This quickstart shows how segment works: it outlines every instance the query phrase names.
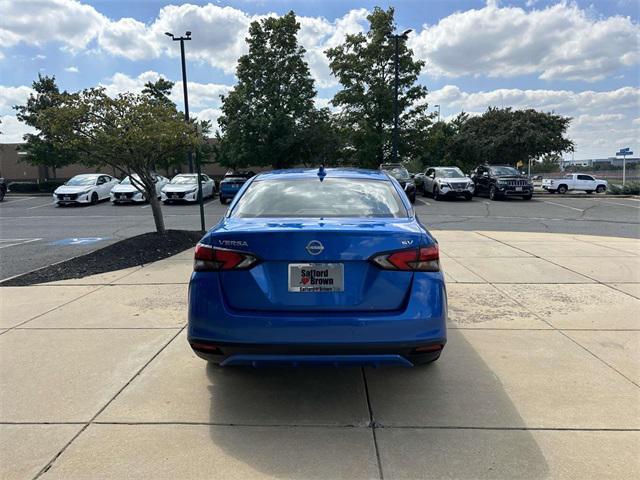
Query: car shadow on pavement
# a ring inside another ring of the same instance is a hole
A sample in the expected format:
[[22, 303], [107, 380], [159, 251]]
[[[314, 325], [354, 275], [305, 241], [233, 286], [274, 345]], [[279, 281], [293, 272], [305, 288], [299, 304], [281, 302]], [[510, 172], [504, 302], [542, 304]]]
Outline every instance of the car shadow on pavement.
[[[379, 454], [384, 478], [444, 478], [539, 479], [548, 477], [549, 471], [544, 455], [497, 377], [459, 330], [450, 330], [448, 345], [441, 359], [434, 364], [408, 369], [398, 368], [364, 369], [341, 369], [310, 368], [290, 369], [223, 369], [206, 366], [212, 394], [210, 412], [210, 435], [212, 442], [230, 456], [258, 471], [273, 477], [314, 479], [353, 478], [352, 463], [359, 454], [365, 464], [376, 463], [375, 454]], [[341, 434], [355, 431], [367, 433], [351, 451], [339, 451], [333, 459], [321, 450], [334, 448], [323, 439], [328, 429], [338, 445], [345, 445]], [[219, 424], [222, 410], [235, 426], [245, 425], [242, 435], [231, 435]], [[370, 411], [376, 428], [377, 452], [373, 448], [372, 429], [368, 427]], [[306, 425], [314, 425], [302, 438], [297, 431]], [[362, 470], [361, 477], [371, 477], [370, 470]]]

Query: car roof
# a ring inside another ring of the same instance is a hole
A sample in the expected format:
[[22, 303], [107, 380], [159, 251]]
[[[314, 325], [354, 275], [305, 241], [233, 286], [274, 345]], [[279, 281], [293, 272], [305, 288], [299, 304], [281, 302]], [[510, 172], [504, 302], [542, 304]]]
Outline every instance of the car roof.
[[[387, 174], [379, 170], [374, 170], [351, 168], [324, 168], [325, 178], [347, 178], [381, 180], [388, 180]], [[319, 168], [311, 169], [287, 169], [264, 172], [257, 175], [256, 180], [271, 180], [289, 178], [318, 178]]]
[[80, 174], [73, 176], [76, 177], [96, 177], [104, 175], [108, 175], [107, 174], [97, 173], [93, 173], [91, 174]]

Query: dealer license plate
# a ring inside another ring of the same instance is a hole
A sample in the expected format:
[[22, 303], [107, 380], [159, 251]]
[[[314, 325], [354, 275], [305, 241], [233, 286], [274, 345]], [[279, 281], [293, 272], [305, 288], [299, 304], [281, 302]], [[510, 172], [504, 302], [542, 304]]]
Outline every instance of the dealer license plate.
[[344, 265], [341, 263], [307, 263], [305, 264], [289, 264], [288, 269], [288, 291], [293, 292], [344, 292]]

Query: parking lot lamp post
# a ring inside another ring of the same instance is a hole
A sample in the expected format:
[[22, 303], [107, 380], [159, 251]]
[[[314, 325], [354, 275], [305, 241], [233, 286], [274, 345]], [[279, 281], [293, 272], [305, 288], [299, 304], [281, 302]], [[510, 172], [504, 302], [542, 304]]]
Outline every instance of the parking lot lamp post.
[[441, 106], [438, 104], [434, 105], [435, 106], [433, 107], [438, 109], [438, 123], [440, 122], [441, 116]]
[[[205, 224], [204, 209], [202, 188], [201, 169], [201, 165], [200, 144], [196, 150], [196, 165], [198, 188], [198, 198], [200, 214], [201, 230], [203, 233], [205, 230]], [[202, 140], [202, 127], [200, 123], [197, 123], [197, 129], [199, 138]]]
[[[165, 35], [169, 36], [174, 41], [179, 41], [181, 50], [181, 60], [182, 76], [183, 90], [185, 114], [185, 120], [188, 124], [189, 120], [189, 112], [188, 97], [187, 84], [186, 69], [185, 56], [184, 41], [191, 40], [191, 32], [187, 31], [185, 35], [186, 36], [176, 37], [170, 32], [165, 32]], [[193, 173], [193, 169], [192, 152], [188, 152], [188, 163], [189, 173]]]
[[387, 37], [394, 40], [394, 62], [395, 66], [394, 83], [394, 99], [393, 104], [394, 124], [392, 142], [392, 160], [395, 164], [397, 161], [398, 133], [398, 119], [399, 115], [398, 110], [398, 93], [399, 71], [399, 41], [408, 39], [408, 34], [413, 30], [409, 29], [400, 34], [387, 33]]

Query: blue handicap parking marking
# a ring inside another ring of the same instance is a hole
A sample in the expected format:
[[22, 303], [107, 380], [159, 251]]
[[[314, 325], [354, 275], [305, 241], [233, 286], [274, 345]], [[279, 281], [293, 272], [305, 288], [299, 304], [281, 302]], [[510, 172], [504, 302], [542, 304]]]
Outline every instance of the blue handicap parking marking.
[[108, 238], [104, 237], [74, 237], [72, 238], [68, 238], [59, 240], [49, 243], [49, 245], [65, 246], [69, 245], [73, 246], [74, 245], [84, 245], [99, 242]]

